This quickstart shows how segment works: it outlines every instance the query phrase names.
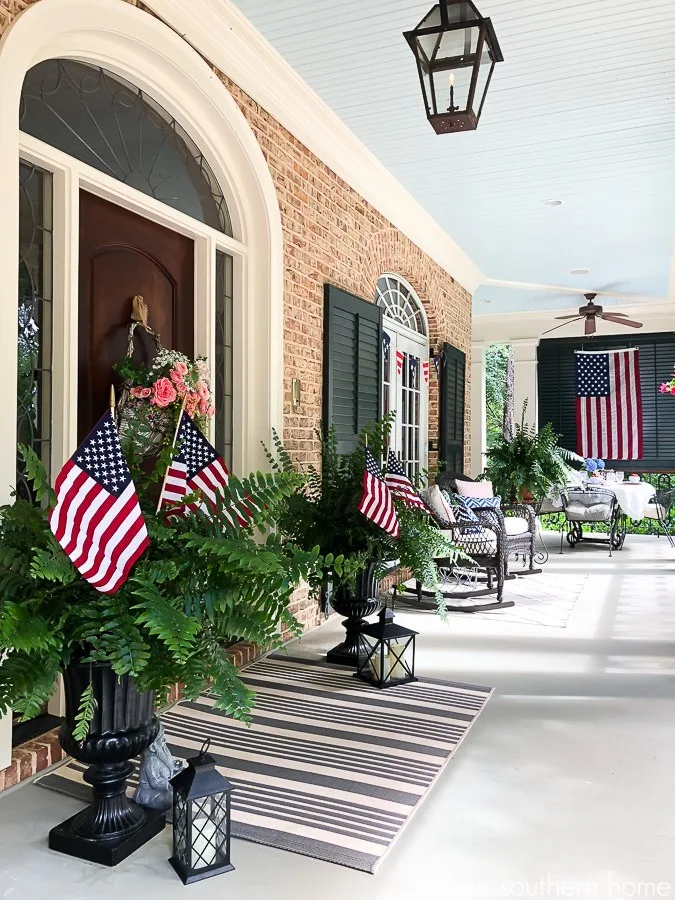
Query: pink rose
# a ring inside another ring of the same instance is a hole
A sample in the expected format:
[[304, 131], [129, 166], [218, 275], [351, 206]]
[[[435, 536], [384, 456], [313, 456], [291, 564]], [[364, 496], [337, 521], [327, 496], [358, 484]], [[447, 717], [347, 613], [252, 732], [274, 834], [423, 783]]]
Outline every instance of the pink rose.
[[176, 400], [177, 396], [176, 390], [168, 378], [162, 377], [155, 382], [153, 386], [153, 398], [150, 402], [161, 408], [165, 407]]
[[[660, 393], [665, 393], [670, 391], [668, 384], [664, 383], [662, 383], [660, 387]], [[133, 391], [132, 389], [132, 393], [133, 395]]]
[[179, 396], [184, 396], [187, 392], [188, 389], [186, 384], [182, 381], [175, 385], [176, 390]]
[[132, 387], [129, 394], [133, 397], [141, 399], [145, 399], [149, 398], [152, 394], [152, 389], [145, 387]]
[[216, 410], [214, 405], [210, 405], [207, 409], [206, 414], [207, 416], [212, 417], [215, 415]]
[[199, 410], [201, 415], [207, 415], [209, 407], [208, 401], [202, 398], [199, 403]]
[[176, 369], [170, 370], [170, 378], [174, 383], [179, 384], [183, 382], [183, 375]]
[[209, 400], [209, 389], [204, 381], [200, 380], [197, 384], [197, 392], [201, 400]]
[[183, 377], [188, 374], [188, 368], [187, 364], [181, 361], [177, 361], [175, 365], [175, 371]]

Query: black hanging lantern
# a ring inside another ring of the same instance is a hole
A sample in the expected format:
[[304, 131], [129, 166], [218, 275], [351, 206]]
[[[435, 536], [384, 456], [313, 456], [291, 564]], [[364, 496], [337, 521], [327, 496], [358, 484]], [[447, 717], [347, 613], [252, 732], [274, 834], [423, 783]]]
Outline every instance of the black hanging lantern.
[[173, 812], [173, 854], [169, 861], [185, 885], [233, 870], [230, 859], [231, 809], [231, 783], [215, 769], [215, 760], [208, 753], [210, 742], [207, 738], [198, 756], [188, 759], [186, 768], [171, 780], [174, 791]]
[[404, 34], [415, 56], [428, 118], [437, 134], [476, 130], [495, 64], [504, 60], [490, 18], [483, 17], [471, 0], [441, 0], [427, 14], [415, 29]]
[[359, 664], [355, 676], [381, 689], [419, 680], [414, 676], [415, 656], [415, 639], [418, 632], [399, 625], [394, 622], [394, 611], [390, 608], [384, 608], [378, 614], [378, 622], [362, 628], [360, 632], [360, 647]]

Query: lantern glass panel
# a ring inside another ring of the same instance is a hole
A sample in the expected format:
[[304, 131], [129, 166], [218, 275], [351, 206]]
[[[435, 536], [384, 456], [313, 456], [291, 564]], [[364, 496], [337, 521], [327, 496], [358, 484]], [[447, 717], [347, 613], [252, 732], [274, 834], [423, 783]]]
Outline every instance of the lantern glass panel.
[[481, 55], [480, 64], [473, 103], [473, 107], [478, 117], [481, 111], [483, 102], [486, 94], [489, 78], [494, 67], [494, 62], [490, 55], [489, 49], [484, 44], [484, 49]]
[[407, 677], [410, 673], [409, 666], [405, 666], [405, 657], [410, 638], [394, 639], [381, 641], [373, 637], [363, 635], [363, 639], [368, 660], [369, 676], [377, 681], [396, 680]]
[[191, 801], [192, 833], [191, 869], [197, 869], [215, 865], [221, 865], [227, 862], [229, 854], [227, 824], [227, 794], [223, 792]]
[[181, 863], [187, 867], [189, 863], [187, 848], [187, 827], [186, 804], [184, 798], [176, 792], [174, 796], [174, 855]]

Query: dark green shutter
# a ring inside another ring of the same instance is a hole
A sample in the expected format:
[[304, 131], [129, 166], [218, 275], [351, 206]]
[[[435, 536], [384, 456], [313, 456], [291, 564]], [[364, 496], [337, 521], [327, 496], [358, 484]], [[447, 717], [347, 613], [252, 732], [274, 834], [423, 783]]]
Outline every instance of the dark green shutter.
[[443, 356], [440, 392], [440, 413], [439, 420], [440, 428], [439, 461], [446, 472], [464, 473], [464, 450], [466, 359], [465, 354], [446, 342], [443, 346]]
[[369, 421], [379, 419], [381, 407], [381, 367], [382, 311], [375, 305], [330, 285], [326, 285], [324, 291], [324, 360], [323, 413], [324, 426], [335, 425], [340, 452], [348, 452], [355, 448], [359, 430]]

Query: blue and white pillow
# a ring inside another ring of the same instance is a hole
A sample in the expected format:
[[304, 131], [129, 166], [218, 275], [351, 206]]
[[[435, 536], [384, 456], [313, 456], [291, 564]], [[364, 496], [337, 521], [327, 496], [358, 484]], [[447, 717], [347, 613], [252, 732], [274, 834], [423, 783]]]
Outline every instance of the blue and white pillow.
[[455, 494], [450, 495], [444, 491], [443, 493], [445, 498], [451, 505], [458, 523], [464, 525], [469, 525], [473, 527], [464, 529], [464, 534], [476, 534], [481, 532], [480, 523], [478, 518], [470, 505], [466, 502], [468, 498]]
[[494, 497], [481, 497], [461, 496], [457, 498], [465, 503], [468, 508], [472, 511], [479, 508], [484, 510], [489, 520], [498, 526], [499, 521], [497, 516], [490, 513], [490, 510], [500, 509], [502, 499], [498, 496]]
[[458, 496], [458, 499], [462, 501], [471, 509], [483, 508], [498, 509], [501, 505], [501, 499], [499, 496], [495, 497], [482, 497]]

